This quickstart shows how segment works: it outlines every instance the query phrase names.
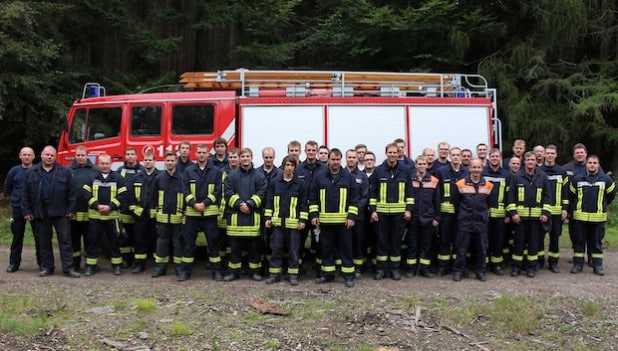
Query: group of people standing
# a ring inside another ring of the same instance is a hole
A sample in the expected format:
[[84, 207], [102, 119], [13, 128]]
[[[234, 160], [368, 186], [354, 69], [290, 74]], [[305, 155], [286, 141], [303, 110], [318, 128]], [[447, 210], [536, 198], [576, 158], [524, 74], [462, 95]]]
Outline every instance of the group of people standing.
[[[417, 275], [430, 278], [451, 273], [456, 282], [467, 276], [469, 263], [479, 281], [485, 281], [488, 269], [501, 276], [510, 261], [512, 277], [524, 272], [531, 278], [545, 263], [545, 236], [549, 233], [548, 268], [558, 274], [559, 240], [563, 222], [567, 221], [574, 251], [572, 273], [582, 273], [587, 250], [594, 274], [604, 275], [602, 244], [608, 204], [614, 199], [615, 189], [612, 179], [601, 170], [598, 157], [588, 154], [583, 144], [574, 145], [574, 160], [563, 166], [556, 164], [557, 148], [553, 145], [535, 147], [533, 152], [525, 152], [525, 140], [514, 140], [513, 157], [503, 160], [501, 151], [480, 143], [474, 152], [440, 143], [436, 149], [427, 148], [413, 160], [405, 156], [406, 142], [400, 138], [385, 146], [385, 161], [376, 166], [376, 155], [361, 144], [346, 151], [319, 146], [315, 141], [305, 142], [305, 160], [300, 163], [301, 143], [292, 140], [280, 167], [274, 166], [275, 150], [269, 146], [262, 150], [263, 165], [254, 168], [252, 150], [228, 148], [226, 140], [219, 138], [213, 143], [214, 155], [206, 144], [179, 143], [178, 152], [166, 152], [163, 170], [157, 170], [155, 155], [146, 151], [140, 164], [135, 148], [126, 148], [124, 165], [114, 172], [110, 155], [97, 155], [97, 166], [89, 160], [87, 147], [78, 146], [72, 166], [64, 168], [55, 162], [56, 151], [51, 145], [42, 149], [41, 162], [33, 166], [34, 150], [25, 146], [20, 152], [21, 165], [14, 167], [7, 176], [4, 189], [11, 197], [13, 242], [8, 273], [19, 270], [26, 221], [32, 223], [41, 277], [55, 273], [51, 227], [56, 228], [63, 273], [70, 277], [80, 277], [82, 255], [85, 259], [84, 276], [95, 275], [102, 245], [108, 250], [113, 274], [118, 275], [130, 267], [135, 275], [145, 271], [149, 255], [154, 259], [153, 278], [165, 275], [171, 263], [179, 282], [192, 278], [198, 233], [205, 233], [209, 269], [215, 281], [233, 281], [246, 272], [251, 279], [272, 284], [286, 277], [291, 285], [297, 285], [304, 266], [316, 269], [316, 284], [332, 282], [339, 274], [348, 288], [371, 266], [376, 281], [389, 276], [394, 280]], [[190, 161], [192, 148], [196, 161]]]

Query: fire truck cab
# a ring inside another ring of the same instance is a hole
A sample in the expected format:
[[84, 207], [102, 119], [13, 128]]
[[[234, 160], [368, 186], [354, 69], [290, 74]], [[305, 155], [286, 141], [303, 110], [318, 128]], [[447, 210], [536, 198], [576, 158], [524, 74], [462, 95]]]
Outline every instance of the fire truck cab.
[[501, 145], [501, 125], [497, 116], [496, 93], [482, 76], [461, 74], [432, 74], [364, 72], [288, 71], [253, 71], [242, 69], [232, 71], [190, 72], [183, 74], [180, 81], [188, 91], [106, 95], [104, 88], [95, 83], [87, 83], [81, 98], [74, 102], [68, 114], [58, 148], [58, 161], [66, 166], [72, 162], [77, 145], [86, 145], [92, 162], [96, 163], [98, 155], [105, 153], [111, 155], [114, 169], [124, 163], [124, 148], [131, 146], [136, 149], [140, 160], [146, 152], [154, 152], [161, 169], [163, 156], [170, 150], [175, 151], [180, 142], [186, 140], [193, 145], [204, 143], [211, 147], [216, 138], [225, 137], [229, 146], [248, 147], [253, 150], [255, 163], [259, 165], [261, 148], [270, 146], [276, 149], [276, 165], [286, 155], [288, 142], [296, 139], [302, 144], [309, 140], [344, 151], [362, 142], [377, 155], [378, 162], [384, 159], [384, 146], [399, 137], [407, 141], [407, 154], [411, 157], [420, 154], [425, 147], [435, 147], [441, 141], [449, 142], [451, 146], [474, 149], [480, 142], [492, 147]]

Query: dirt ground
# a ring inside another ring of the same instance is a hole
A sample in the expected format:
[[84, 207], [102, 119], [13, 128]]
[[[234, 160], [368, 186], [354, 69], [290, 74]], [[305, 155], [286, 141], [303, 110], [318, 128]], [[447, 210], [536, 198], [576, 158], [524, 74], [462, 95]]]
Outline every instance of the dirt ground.
[[[251, 281], [245, 276], [236, 282], [213, 282], [202, 261], [197, 262], [192, 280], [178, 283], [173, 274], [155, 279], [150, 277], [151, 265], [144, 274], [134, 275], [127, 271], [120, 277], [113, 276], [108, 261], [101, 262], [101, 271], [92, 277], [75, 279], [63, 277], [58, 267], [55, 276], [39, 278], [32, 249], [26, 249], [21, 269], [14, 274], [4, 273], [4, 264], [8, 262], [8, 251], [5, 247], [0, 250], [0, 293], [3, 303], [0, 308], [7, 309], [6, 300], [26, 295], [31, 306], [27, 314], [46, 314], [50, 327], [33, 335], [0, 334], [0, 350], [348, 350], [464, 350], [593, 349], [614, 350], [618, 344], [618, 252], [605, 252], [605, 277], [594, 276], [590, 267], [578, 275], [569, 274], [568, 253], [563, 253], [559, 275], [542, 269], [535, 278], [488, 275], [488, 281], [483, 283], [471, 278], [454, 283], [450, 276], [428, 279], [420, 277], [404, 278], [398, 282], [387, 279], [377, 282], [368, 273], [358, 280], [354, 288], [346, 288], [341, 280], [325, 285], [315, 285], [311, 274], [302, 277], [300, 285], [293, 287], [284, 282], [272, 285]], [[456, 308], [468, 304], [487, 305], [500, 296], [527, 296], [547, 308], [550, 314], [538, 317], [541, 328], [551, 328], [551, 334], [545, 331], [521, 333], [494, 329], [483, 313], [471, 313], [469, 322], [461, 322], [461, 310]], [[583, 318], [578, 313], [578, 305], [591, 301], [601, 308], [598, 326], [581, 325]], [[261, 314], [252, 306], [257, 300], [279, 309], [288, 315]], [[445, 309], [454, 308], [460, 317], [445, 318]], [[154, 301], [154, 307], [139, 306], [139, 299]]]

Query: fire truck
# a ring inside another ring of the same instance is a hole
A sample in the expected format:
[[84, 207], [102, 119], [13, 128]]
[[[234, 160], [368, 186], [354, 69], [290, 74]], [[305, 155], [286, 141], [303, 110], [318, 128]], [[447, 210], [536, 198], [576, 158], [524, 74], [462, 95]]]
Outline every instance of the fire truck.
[[91, 160], [96, 163], [99, 154], [110, 154], [114, 169], [123, 164], [125, 147], [133, 146], [139, 156], [152, 151], [160, 162], [168, 150], [176, 150], [179, 143], [186, 140], [193, 145], [204, 143], [211, 147], [216, 138], [224, 137], [229, 146], [252, 148], [256, 165], [260, 163], [260, 151], [268, 145], [276, 150], [276, 163], [287, 154], [287, 144], [295, 139], [302, 144], [309, 140], [344, 151], [362, 143], [375, 153], [379, 161], [384, 160], [385, 146], [398, 137], [407, 141], [407, 154], [414, 158], [426, 147], [436, 147], [439, 142], [446, 141], [451, 145], [474, 150], [477, 144], [484, 143], [491, 147], [501, 147], [501, 124], [497, 114], [496, 89], [490, 88], [484, 76], [470, 74], [408, 73], [329, 71], [275, 71], [238, 69], [210, 72], [188, 72], [181, 75], [182, 92], [148, 92], [120, 95], [107, 95], [104, 87], [96, 83], [86, 83], [81, 98], [75, 101], [70, 109], [59, 141], [58, 160], [65, 165], [71, 164], [77, 145], [87, 146]]

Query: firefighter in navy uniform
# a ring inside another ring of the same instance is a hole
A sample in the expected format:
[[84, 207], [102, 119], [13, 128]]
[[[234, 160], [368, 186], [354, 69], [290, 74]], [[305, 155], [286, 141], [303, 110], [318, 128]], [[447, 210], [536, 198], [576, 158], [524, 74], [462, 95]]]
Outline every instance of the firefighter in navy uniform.
[[493, 273], [500, 276], [504, 274], [504, 254], [503, 250], [505, 245], [506, 221], [511, 219], [506, 216], [506, 198], [510, 183], [511, 173], [502, 167], [502, 152], [498, 149], [494, 149], [490, 151], [487, 163], [482, 173], [483, 177], [494, 185], [490, 196], [488, 232], [488, 253], [490, 266]]
[[440, 218], [440, 196], [439, 179], [427, 172], [428, 164], [428, 156], [420, 156], [416, 158], [416, 171], [411, 177], [412, 196], [414, 204], [412, 208], [412, 217], [408, 225], [408, 231], [406, 239], [408, 246], [406, 257], [406, 262], [407, 268], [406, 277], [410, 278], [414, 276], [418, 273], [422, 276], [428, 278], [433, 278], [434, 274], [431, 271], [431, 246], [435, 235], [435, 231], [439, 224]]
[[[557, 155], [557, 147], [554, 145], [548, 145], [544, 150], [544, 164], [538, 168], [547, 175], [552, 189], [551, 208], [551, 227], [549, 231], [549, 249], [547, 253], [549, 270], [554, 273], [559, 273], [558, 263], [559, 257], [559, 238], [562, 233], [562, 229], [563, 221], [567, 218], [568, 200], [568, 178], [566, 170], [555, 162]], [[539, 268], [544, 267], [545, 257], [545, 230], [542, 230], [539, 240], [538, 263]]]
[[570, 204], [575, 240], [572, 273], [577, 274], [583, 270], [586, 245], [590, 253], [594, 274], [604, 276], [602, 241], [604, 233], [604, 227], [608, 217], [607, 207], [614, 200], [616, 192], [615, 185], [612, 178], [600, 172], [600, 165], [598, 157], [594, 155], [589, 155], [586, 160], [586, 172], [574, 175], [569, 184]]
[[[316, 174], [328, 168], [326, 163], [322, 162], [317, 158], [318, 152], [318, 142], [311, 140], [305, 143], [305, 151], [306, 159], [298, 164], [295, 171], [296, 176], [300, 179], [304, 181], [307, 187], [310, 186]], [[301, 266], [301, 270], [305, 258], [313, 258], [317, 268], [318, 275], [320, 274], [319, 267], [321, 264], [321, 256], [319, 251], [319, 245], [316, 241], [313, 235], [309, 238], [309, 249], [307, 252], [305, 245], [309, 236], [316, 229], [310, 222], [300, 232], [301, 238], [300, 236], [301, 246], [300, 244], [299, 262]], [[328, 156], [328, 149], [326, 149], [326, 159]]]
[[156, 204], [154, 201], [154, 180], [160, 172], [155, 166], [155, 157], [153, 153], [148, 152], [143, 155], [144, 171], [139, 173], [134, 179], [133, 186], [134, 197], [135, 202], [129, 207], [135, 218], [135, 236], [134, 259], [134, 265], [133, 274], [138, 274], [144, 271], [148, 254], [152, 254], [156, 244]]
[[[512, 269], [511, 276], [517, 277], [523, 269], [527, 270], [527, 277], [534, 278], [537, 269], [539, 237], [542, 229], [541, 224], [549, 221], [551, 214], [551, 186], [545, 173], [537, 169], [536, 155], [532, 152], [525, 152], [524, 157], [525, 166], [512, 176], [509, 191], [507, 195], [507, 214], [515, 226], [514, 243], [512, 258]], [[524, 253], [526, 249], [526, 261], [524, 264]]]
[[127, 147], [125, 150], [125, 163], [118, 168], [117, 172], [124, 178], [127, 189], [128, 203], [120, 209], [120, 217], [123, 225], [122, 229], [127, 234], [123, 234], [123, 239], [120, 243], [120, 249], [123, 259], [122, 268], [129, 268], [132, 264], [133, 261], [135, 237], [135, 218], [128, 206], [135, 201], [133, 198], [134, 194], [133, 187], [134, 178], [145, 169], [143, 165], [138, 162], [136, 149], [133, 147]]
[[208, 161], [208, 146], [204, 144], [198, 144], [196, 150], [197, 162], [186, 169], [184, 173], [183, 188], [186, 204], [186, 217], [185, 230], [183, 236], [184, 248], [182, 257], [183, 271], [183, 279], [190, 278], [194, 261], [197, 232], [204, 231], [207, 241], [209, 265], [214, 280], [219, 281], [223, 280], [220, 251], [220, 245], [219, 231], [217, 227], [217, 218], [221, 201], [222, 181], [222, 172]]
[[377, 224], [378, 237], [376, 251], [376, 271], [373, 278], [379, 280], [383, 279], [389, 269], [393, 280], [401, 280], [400, 270], [401, 262], [401, 246], [406, 224], [410, 220], [413, 201], [410, 181], [411, 177], [410, 169], [398, 161], [398, 148], [397, 144], [392, 143], [385, 146], [386, 159], [380, 166], [376, 167], [371, 179], [372, 183], [369, 204], [369, 210], [371, 214], [371, 220]]
[[304, 228], [308, 219], [307, 190], [305, 182], [295, 175], [296, 159], [289, 155], [284, 158], [282, 163], [283, 173], [275, 177], [270, 183], [265, 208], [265, 227], [273, 228], [270, 240], [270, 245], [272, 252], [269, 263], [269, 276], [265, 283], [270, 284], [280, 281], [283, 270], [283, 257], [287, 250], [288, 258], [287, 274], [291, 285], [298, 285], [300, 243], [300, 230]]
[[[440, 194], [441, 198], [440, 203], [440, 218], [438, 252], [438, 267], [436, 273], [439, 277], [445, 275], [449, 270], [449, 266], [454, 254], [454, 244], [456, 236], [457, 226], [457, 219], [455, 207], [451, 196], [455, 190], [455, 183], [469, 174], [467, 170], [461, 166], [460, 158], [462, 150], [458, 147], [454, 147], [449, 150], [450, 163], [438, 169], [435, 175], [440, 181]], [[443, 142], [438, 147], [443, 147]]]
[[111, 156], [104, 154], [98, 156], [98, 166], [100, 171], [96, 177], [83, 186], [82, 194], [89, 206], [89, 225], [86, 252], [86, 264], [84, 276], [93, 276], [98, 269], [99, 243], [101, 239], [105, 240], [110, 251], [113, 275], [122, 275], [121, 267], [122, 261], [119, 245], [119, 239], [121, 227], [119, 210], [127, 201], [127, 188], [123, 177], [111, 170]]
[[[153, 187], [154, 203], [156, 203], [157, 241], [155, 255], [155, 269], [151, 276], [154, 278], [166, 275], [171, 253], [177, 279], [180, 281], [184, 280], [182, 276], [182, 255], [183, 249], [182, 234], [183, 212], [185, 204], [182, 181], [184, 177], [175, 169], [178, 158], [177, 154], [172, 152], [167, 152], [165, 158], [165, 170], [155, 177]], [[173, 250], [169, 247], [171, 243]]]
[[472, 241], [475, 262], [474, 266], [477, 279], [481, 281], [486, 281], [486, 259], [488, 243], [487, 230], [488, 230], [490, 197], [494, 185], [489, 181], [481, 177], [483, 169], [482, 161], [479, 159], [473, 159], [470, 164], [470, 174], [463, 179], [457, 181], [455, 192], [453, 193], [455, 206], [457, 210], [457, 223], [458, 229], [455, 243], [456, 253], [456, 257], [453, 266], [453, 281], [460, 281], [465, 274], [466, 264], [466, 255]]
[[355, 269], [355, 278], [360, 278], [366, 254], [365, 247], [365, 220], [369, 199], [369, 181], [367, 175], [358, 168], [359, 163], [357, 157], [357, 152], [351, 149], [346, 152], [346, 169], [355, 177], [359, 192], [360, 199], [359, 206], [359, 211], [356, 223], [352, 230], [353, 234], [353, 258]]
[[76, 195], [75, 204], [75, 216], [71, 218], [71, 232], [73, 251], [73, 260], [75, 269], [79, 270], [81, 265], [82, 251], [82, 240], [84, 248], [87, 246], [87, 239], [89, 222], [88, 213], [88, 202], [83, 198], [81, 190], [85, 184], [97, 175], [98, 170], [88, 158], [88, 152], [85, 146], [81, 145], [76, 148], [75, 158], [69, 168], [72, 174], [71, 183], [72, 181], [72, 188]]
[[310, 218], [313, 226], [321, 228], [319, 242], [322, 256], [321, 275], [315, 281], [319, 284], [334, 281], [336, 269], [335, 264], [336, 249], [340, 255], [342, 262], [341, 273], [345, 281], [346, 287], [354, 287], [354, 268], [352, 250], [352, 230], [358, 215], [358, 206], [360, 199], [355, 177], [341, 166], [342, 152], [334, 147], [329, 153], [328, 164], [328, 169], [315, 175], [308, 194]]
[[248, 262], [251, 279], [260, 282], [263, 278], [261, 274], [262, 267], [261, 256], [261, 211], [263, 207], [267, 192], [266, 180], [263, 173], [253, 167], [252, 159], [253, 155], [251, 149], [245, 148], [239, 151], [240, 161], [240, 167], [230, 172], [224, 182], [224, 195], [226, 204], [227, 234], [231, 249], [228, 266], [229, 271], [224, 277], [224, 281], [232, 281], [239, 278], [242, 265], [242, 252], [244, 248], [248, 251]]

